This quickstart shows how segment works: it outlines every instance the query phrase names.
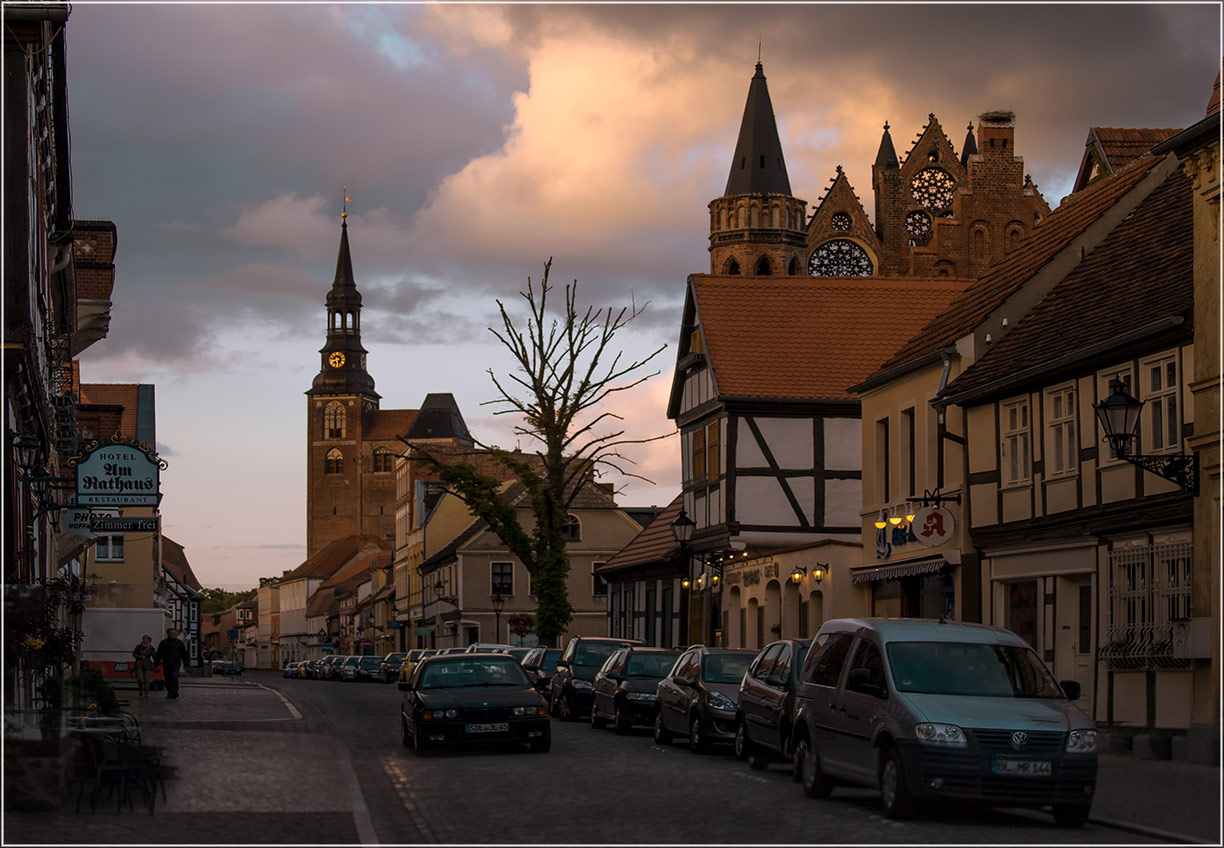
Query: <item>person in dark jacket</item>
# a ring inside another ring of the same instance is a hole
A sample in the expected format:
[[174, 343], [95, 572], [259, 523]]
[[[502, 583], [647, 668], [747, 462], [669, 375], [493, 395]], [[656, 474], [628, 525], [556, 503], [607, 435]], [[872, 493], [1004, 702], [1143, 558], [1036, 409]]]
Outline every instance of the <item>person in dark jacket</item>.
[[141, 642], [134, 648], [132, 653], [134, 660], [134, 671], [138, 686], [138, 697], [147, 697], [149, 689], [149, 679], [152, 668], [155, 648], [152, 642], [152, 636], [144, 635]]
[[174, 628], [168, 628], [167, 637], [160, 642], [156, 650], [154, 657], [155, 664], [160, 664], [164, 670], [165, 684], [167, 692], [167, 698], [176, 699], [179, 695], [179, 672], [182, 666], [190, 662], [186, 646], [178, 637], [178, 631]]

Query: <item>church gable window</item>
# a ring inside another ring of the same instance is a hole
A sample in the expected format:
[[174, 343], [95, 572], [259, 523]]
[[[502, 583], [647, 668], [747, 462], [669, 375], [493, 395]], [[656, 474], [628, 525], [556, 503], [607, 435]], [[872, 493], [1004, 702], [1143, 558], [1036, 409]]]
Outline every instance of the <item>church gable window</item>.
[[728, 275], [740, 275], [740, 267], [738, 261], [731, 259], [727, 264], [725, 273]]
[[799, 266], [798, 262], [796, 258], [792, 258], [788, 267], [787, 273], [791, 276], [795, 276], [800, 273]]
[[325, 466], [325, 473], [330, 475], [335, 474], [342, 474], [344, 470], [344, 461], [342, 452], [339, 449], [333, 448], [326, 453]]
[[389, 472], [393, 470], [393, 463], [394, 455], [388, 450], [384, 448], [377, 448], [373, 454], [373, 472], [377, 473], [384, 472]]
[[809, 272], [815, 276], [871, 276], [874, 271], [872, 261], [864, 248], [855, 242], [845, 239], [835, 239], [819, 245], [811, 256], [809, 262]]
[[911, 235], [917, 237], [923, 236], [930, 231], [932, 223], [930, 217], [927, 213], [920, 210], [916, 210], [907, 214], [905, 220], [905, 229]]
[[346, 412], [342, 403], [333, 400], [324, 410], [324, 438], [337, 439], [345, 437], [346, 423]]
[[852, 222], [850, 216], [843, 212], [837, 212], [831, 216], [831, 226], [838, 231], [847, 231], [851, 228]]
[[767, 276], [771, 275], [771, 269], [769, 261], [767, 257], [761, 256], [756, 264], [754, 272], [756, 276]]
[[934, 167], [928, 167], [919, 172], [911, 182], [911, 189], [914, 199], [923, 206], [929, 209], [936, 210], [943, 209], [951, 205], [956, 181], [944, 170]]

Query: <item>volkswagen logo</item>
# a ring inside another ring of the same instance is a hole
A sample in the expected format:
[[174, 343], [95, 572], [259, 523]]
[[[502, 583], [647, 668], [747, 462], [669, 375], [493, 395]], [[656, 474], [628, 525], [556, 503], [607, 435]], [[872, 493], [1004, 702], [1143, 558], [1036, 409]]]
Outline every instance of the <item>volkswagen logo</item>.
[[1013, 749], [1019, 750], [1027, 744], [1028, 740], [1028, 734], [1023, 731], [1015, 731], [1011, 737], [1011, 742]]

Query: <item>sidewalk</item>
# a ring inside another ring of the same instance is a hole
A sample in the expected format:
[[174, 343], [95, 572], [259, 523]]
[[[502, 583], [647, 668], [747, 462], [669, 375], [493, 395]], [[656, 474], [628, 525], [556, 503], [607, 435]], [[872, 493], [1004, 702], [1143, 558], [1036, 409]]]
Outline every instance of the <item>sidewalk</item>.
[[1220, 821], [1221, 799], [1221, 769], [1173, 760], [1154, 760], [1136, 759], [1128, 752], [1100, 754], [1098, 780], [1092, 811], [1092, 820], [1104, 824], [1127, 824], [1140, 826], [1154, 836], [1185, 837], [1192, 841], [1218, 845], [1221, 841]]
[[71, 799], [55, 813], [6, 813], [3, 823], [3, 844], [262, 843], [356, 843], [362, 841], [349, 792], [343, 791], [349, 761], [347, 751], [337, 740], [314, 727], [274, 691], [237, 678], [184, 678], [179, 699], [170, 701], [161, 692], [139, 700], [132, 691], [128, 710], [139, 718], [144, 743], [165, 747], [167, 761], [177, 772], [166, 784], [167, 801], [158, 796], [155, 814], [137, 804], [136, 812], [116, 812], [112, 801], [91, 812], [85, 799], [80, 813], [74, 812], [76, 786], [71, 786]]

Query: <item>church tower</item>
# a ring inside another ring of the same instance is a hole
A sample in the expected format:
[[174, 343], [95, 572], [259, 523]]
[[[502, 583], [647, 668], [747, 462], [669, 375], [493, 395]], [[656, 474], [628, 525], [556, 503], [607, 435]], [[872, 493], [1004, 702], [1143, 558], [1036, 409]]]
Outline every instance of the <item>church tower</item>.
[[709, 203], [711, 273], [718, 275], [796, 276], [805, 274], [805, 244], [806, 202], [792, 196], [778, 132], [762, 64], [758, 62], [750, 86], [738, 139], [724, 195]]
[[[381, 426], [380, 397], [366, 366], [366, 351], [361, 344], [361, 297], [354, 279], [345, 212], [342, 217], [341, 237], [334, 281], [326, 297], [326, 337], [320, 352], [320, 369], [306, 395], [308, 399], [307, 470], [307, 556], [313, 555], [334, 540], [351, 535], [394, 539], [394, 477], [392, 469], [397, 443], [390, 428]], [[411, 419], [396, 422], [406, 433]]]

